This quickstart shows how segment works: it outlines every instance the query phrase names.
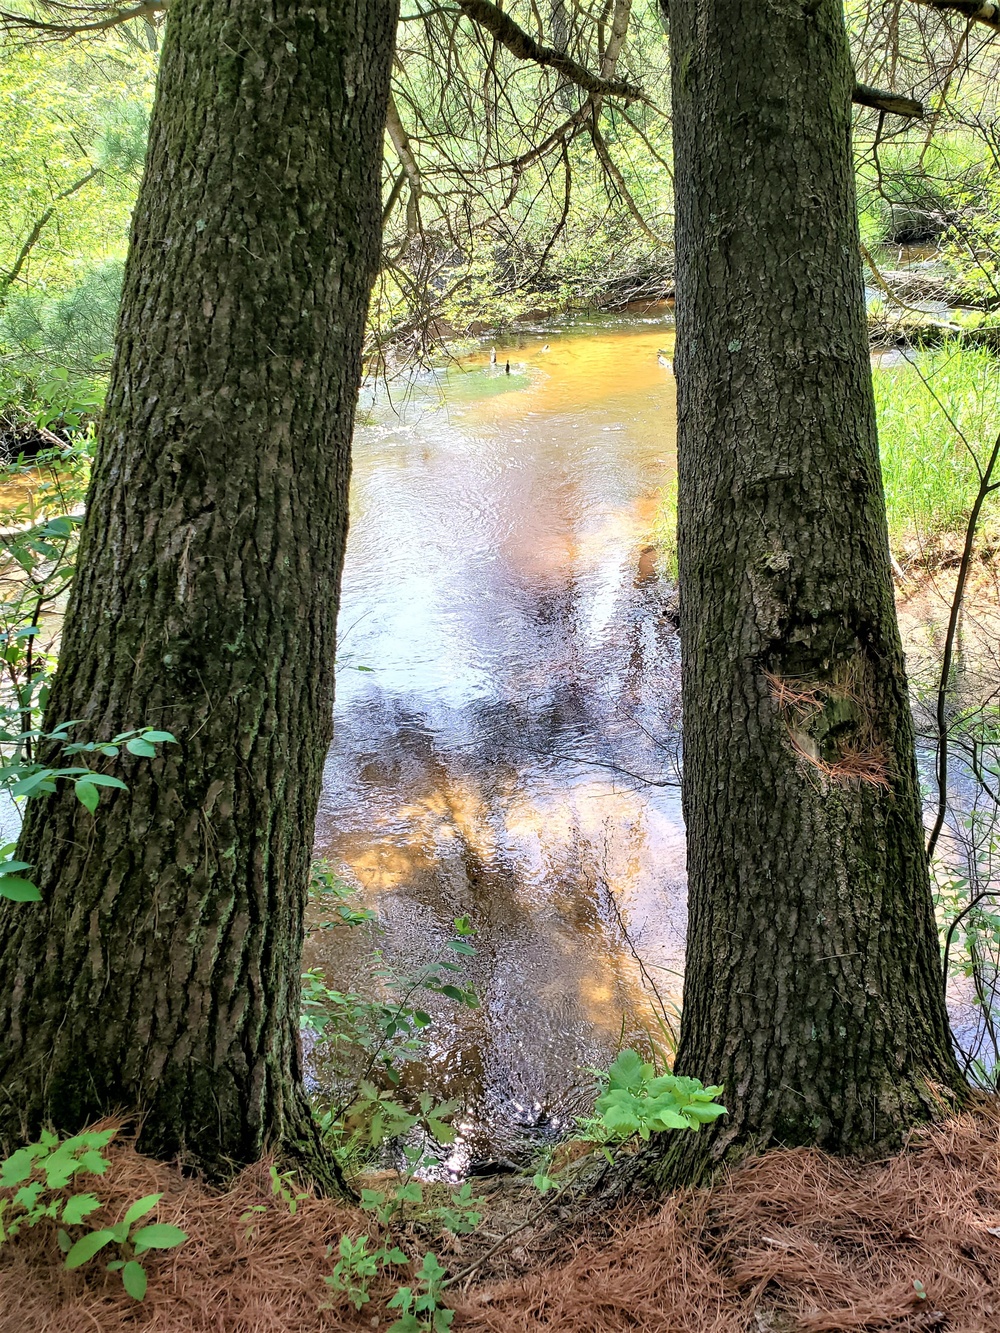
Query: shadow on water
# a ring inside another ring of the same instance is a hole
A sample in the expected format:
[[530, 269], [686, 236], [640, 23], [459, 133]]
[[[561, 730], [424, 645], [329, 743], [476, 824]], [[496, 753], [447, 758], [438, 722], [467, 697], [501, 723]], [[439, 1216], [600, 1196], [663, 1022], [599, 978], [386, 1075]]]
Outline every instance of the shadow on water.
[[[360, 885], [363, 901], [378, 912], [383, 953], [397, 967], [417, 966], [445, 943], [454, 917], [468, 914], [479, 931], [470, 976], [482, 999], [479, 1010], [437, 1006], [429, 1059], [406, 1077], [468, 1107], [451, 1165], [511, 1149], [521, 1135], [556, 1132], [588, 1103], [591, 1065], [607, 1063], [623, 1038], [634, 1041], [649, 1023], [648, 1000], [622, 922], [669, 994], [681, 963], [684, 920], [683, 836], [676, 776], [680, 655], [646, 550], [659, 489], [673, 472], [674, 389], [656, 354], [673, 343], [669, 320], [658, 319], [575, 327], [497, 350], [499, 371], [484, 354], [411, 386], [401, 403], [374, 397], [356, 439], [351, 531], [343, 588], [335, 743], [327, 764], [316, 847]], [[342, 987], [371, 985], [363, 941], [335, 930], [313, 938], [307, 959]]]

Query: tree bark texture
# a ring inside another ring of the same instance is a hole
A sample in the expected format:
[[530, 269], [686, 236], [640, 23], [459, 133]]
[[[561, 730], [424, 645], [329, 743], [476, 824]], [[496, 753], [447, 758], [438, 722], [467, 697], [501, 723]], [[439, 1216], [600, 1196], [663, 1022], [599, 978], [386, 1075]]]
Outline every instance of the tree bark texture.
[[368, 297], [380, 253], [379, 180], [397, 0], [179, 0], [170, 17], [145, 174], [135, 217], [114, 366], [48, 724], [80, 718], [74, 737], [98, 739], [144, 725], [170, 730], [180, 742], [154, 761], [130, 758], [109, 769], [128, 781], [130, 792], [106, 796], [94, 820], [69, 792], [30, 803], [20, 845], [45, 896], [43, 905], [0, 908], [0, 1131], [8, 1141], [47, 1122], [67, 1132], [110, 1110], [142, 1113], [141, 1147], [158, 1155], [181, 1153], [214, 1175], [257, 1158], [268, 1145], [311, 1146], [314, 1133], [302, 1083], [297, 1035], [304, 905], [323, 760], [331, 739], [336, 618], [346, 531], [350, 449]]
[[839, 0], [749, 0], [736, 8], [672, 0], [671, 27], [677, 198], [677, 334], [679, 525], [684, 713], [684, 800], [689, 852], [689, 941], [678, 1071], [724, 1086], [729, 1115], [710, 1139], [717, 1159], [741, 1145], [816, 1144], [837, 1152], [873, 1152], [897, 1145], [911, 1123], [935, 1114], [961, 1082], [951, 1052], [926, 860], [907, 685], [894, 607], [862, 288], [850, 142], [852, 74]]

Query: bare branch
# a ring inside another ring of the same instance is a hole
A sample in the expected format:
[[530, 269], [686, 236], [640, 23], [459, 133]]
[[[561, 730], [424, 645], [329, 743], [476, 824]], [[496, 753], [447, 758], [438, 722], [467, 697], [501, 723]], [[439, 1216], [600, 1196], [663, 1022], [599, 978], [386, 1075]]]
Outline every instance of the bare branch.
[[87, 34], [101, 33], [139, 19], [151, 24], [166, 11], [168, 0], [144, 0], [144, 2], [126, 9], [110, 8], [98, 5], [82, 6], [53, 3], [44, 6], [53, 16], [49, 18], [36, 18], [22, 13], [0, 10], [0, 32], [24, 34], [28, 32], [55, 39], [65, 39]]
[[0, 309], [4, 306], [10, 289], [18, 279], [31, 252], [38, 241], [43, 230], [55, 215], [58, 203], [70, 197], [102, 173], [102, 169], [95, 166], [70, 186], [55, 196], [52, 202], [35, 221], [10, 270], [0, 276]]
[[400, 117], [394, 98], [390, 92], [387, 111], [386, 128], [400, 163], [405, 172], [409, 185], [409, 197], [406, 210], [407, 234], [411, 237], [417, 234], [420, 229], [419, 201], [422, 191], [421, 174], [408, 135]]
[[923, 119], [924, 111], [922, 103], [916, 100], [900, 96], [894, 93], [859, 84], [853, 88], [852, 99], [854, 104], [909, 118]]
[[517, 57], [553, 69], [587, 92], [595, 95], [618, 97], [632, 102], [643, 97], [639, 87], [617, 80], [603, 78], [591, 72], [570, 57], [550, 47], [542, 46], [490, 0], [459, 0], [460, 10], [471, 20], [488, 31], [508, 50]]
[[622, 174], [613, 160], [602, 135], [595, 115], [593, 122], [589, 127], [591, 138], [600, 163], [605, 173], [613, 183], [620, 197], [631, 215], [648, 239], [658, 246], [663, 246], [667, 243], [653, 231], [643, 216], [629, 190]]

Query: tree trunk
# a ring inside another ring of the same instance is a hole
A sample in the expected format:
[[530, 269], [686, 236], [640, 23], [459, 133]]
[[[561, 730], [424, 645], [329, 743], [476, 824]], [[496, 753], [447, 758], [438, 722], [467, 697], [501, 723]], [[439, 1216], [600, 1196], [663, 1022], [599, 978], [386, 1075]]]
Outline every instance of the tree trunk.
[[961, 1083], [951, 1052], [927, 867], [905, 670], [895, 614], [871, 383], [850, 148], [852, 74], [839, 0], [749, 0], [735, 7], [671, 0], [676, 199], [679, 528], [684, 714], [684, 802], [689, 851], [689, 939], [678, 1071], [724, 1085], [729, 1115], [701, 1144], [716, 1160], [740, 1145], [815, 1144], [839, 1153], [881, 1152], [900, 1143], [910, 1124], [936, 1114]]
[[336, 616], [346, 531], [350, 448], [367, 302], [379, 255], [381, 151], [396, 14], [396, 0], [334, 0], [328, 5], [220, 0], [179, 0], [170, 17], [144, 181], [137, 206], [113, 373], [48, 724], [81, 718], [73, 735], [93, 740], [145, 725], [170, 730], [180, 742], [154, 761], [129, 758], [116, 767], [131, 789], [104, 800], [94, 820], [69, 792], [31, 802], [19, 847], [45, 897], [39, 907], [4, 903], [0, 920], [0, 1135], [8, 1141], [48, 1123], [66, 1132], [112, 1110], [142, 1114], [141, 1147], [158, 1155], [179, 1154], [217, 1176], [282, 1142], [307, 1154], [316, 1142], [302, 1081], [298, 1031], [303, 913], [323, 760], [331, 740]]

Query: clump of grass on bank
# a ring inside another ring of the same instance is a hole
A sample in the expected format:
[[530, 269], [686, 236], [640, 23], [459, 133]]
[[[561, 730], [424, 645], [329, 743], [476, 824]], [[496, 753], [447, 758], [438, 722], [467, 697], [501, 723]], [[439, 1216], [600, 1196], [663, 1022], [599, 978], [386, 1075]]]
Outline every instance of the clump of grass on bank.
[[678, 487], [676, 472], [660, 491], [660, 500], [654, 519], [654, 524], [651, 539], [657, 550], [657, 568], [660, 575], [676, 584], [678, 576], [677, 521]]
[[[1000, 359], [985, 349], [952, 342], [887, 368], [875, 368], [874, 384], [890, 546], [896, 558], [927, 568], [953, 559], [961, 549], [968, 517], [979, 486], [979, 468], [984, 467], [1000, 429]], [[659, 570], [672, 581], [677, 580], [677, 477], [661, 489], [661, 500], [654, 522], [652, 540], [659, 552]], [[1000, 504], [994, 495], [984, 505], [979, 532], [980, 545], [991, 547], [1000, 543]]]
[[[931, 564], [959, 548], [979, 483], [978, 467], [984, 467], [1000, 427], [1000, 361], [987, 350], [947, 343], [933, 352], [919, 354], [906, 363], [875, 371], [874, 380], [882, 467], [891, 549]], [[983, 513], [982, 536], [988, 542], [1000, 529], [1000, 513], [994, 501], [988, 501]]]

